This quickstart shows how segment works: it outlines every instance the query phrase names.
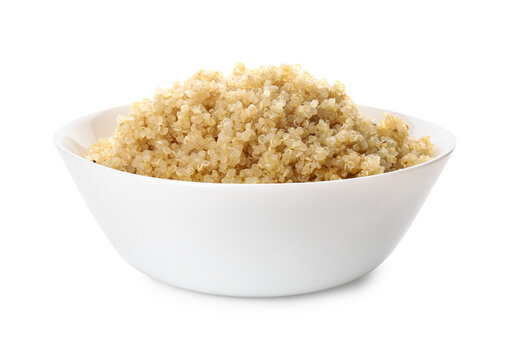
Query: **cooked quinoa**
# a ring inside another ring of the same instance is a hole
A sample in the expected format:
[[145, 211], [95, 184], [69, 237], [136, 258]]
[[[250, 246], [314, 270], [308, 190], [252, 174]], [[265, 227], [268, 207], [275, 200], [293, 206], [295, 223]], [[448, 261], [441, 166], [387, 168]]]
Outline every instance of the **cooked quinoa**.
[[153, 98], [133, 103], [129, 116], [119, 116], [117, 127], [111, 137], [100, 140], [89, 148], [85, 158], [112, 168], [132, 173], [175, 180], [220, 183], [284, 183], [334, 180], [378, 174], [408, 167], [427, 161], [432, 157], [433, 146], [428, 137], [413, 139], [408, 134], [408, 127], [400, 117], [388, 114], [377, 124], [362, 116], [350, 97], [346, 94], [344, 85], [338, 82], [331, 85], [300, 70], [299, 66], [268, 66], [249, 70], [242, 64], [237, 64], [231, 75], [225, 77], [220, 72], [200, 70], [188, 81], [175, 83], [170, 90], [159, 89]]

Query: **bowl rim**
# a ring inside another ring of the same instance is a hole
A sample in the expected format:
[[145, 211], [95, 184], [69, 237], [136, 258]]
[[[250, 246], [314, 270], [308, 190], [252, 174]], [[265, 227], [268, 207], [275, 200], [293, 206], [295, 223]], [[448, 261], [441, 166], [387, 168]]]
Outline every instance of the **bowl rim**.
[[422, 122], [440, 129], [449, 140], [449, 145], [436, 156], [426, 162], [406, 168], [396, 170], [389, 172], [361, 177], [333, 180], [306, 182], [282, 183], [214, 183], [169, 179], [161, 178], [138, 174], [129, 173], [124, 171], [111, 168], [88, 160], [64, 147], [62, 140], [68, 130], [84, 122], [92, 120], [97, 116], [109, 111], [128, 108], [130, 104], [105, 109], [91, 113], [76, 119], [66, 124], [56, 131], [53, 137], [53, 141], [58, 150], [80, 161], [86, 162], [92, 166], [123, 176], [131, 176], [138, 180], [167, 183], [178, 185], [204, 187], [239, 187], [243, 188], [250, 187], [261, 187], [314, 186], [324, 186], [325, 184], [346, 183], [351, 183], [389, 176], [394, 176], [401, 173], [414, 171], [439, 161], [449, 156], [456, 149], [456, 138], [451, 132], [441, 126], [434, 123], [394, 111], [364, 105], [356, 104], [361, 110], [364, 108], [381, 112], [385, 112], [400, 116], [404, 118]]

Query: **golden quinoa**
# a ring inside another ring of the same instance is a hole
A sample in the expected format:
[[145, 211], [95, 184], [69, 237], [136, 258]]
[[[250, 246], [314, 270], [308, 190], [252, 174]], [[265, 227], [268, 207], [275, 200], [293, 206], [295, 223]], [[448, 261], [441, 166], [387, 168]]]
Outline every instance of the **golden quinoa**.
[[219, 72], [201, 70], [184, 83], [176, 82], [170, 90], [159, 89], [153, 98], [134, 103], [128, 116], [119, 116], [117, 128], [110, 138], [101, 139], [90, 147], [85, 155], [87, 159], [112, 168], [132, 173], [169, 179], [218, 183], [276, 183], [322, 181], [374, 175], [412, 166], [429, 160], [432, 156], [433, 146], [428, 137], [413, 139], [408, 134], [408, 127], [401, 118], [388, 114], [377, 124], [362, 116], [340, 82], [331, 85], [300, 70], [299, 66], [268, 66], [249, 70], [242, 64], [237, 64], [231, 75], [226, 77]]

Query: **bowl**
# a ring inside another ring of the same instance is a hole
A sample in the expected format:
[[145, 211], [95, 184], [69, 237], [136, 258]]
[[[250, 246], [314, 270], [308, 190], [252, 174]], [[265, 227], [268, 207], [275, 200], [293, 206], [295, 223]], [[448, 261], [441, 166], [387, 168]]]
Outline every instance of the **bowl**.
[[94, 113], [74, 121], [57, 132], [54, 141], [80, 192], [98, 223], [121, 257], [138, 270], [158, 280], [178, 287], [211, 294], [250, 297], [264, 297], [294, 295], [322, 290], [349, 282], [366, 274], [383, 262], [401, 240], [418, 212], [455, 147], [455, 138], [450, 132], [434, 124], [405, 115], [365, 106], [358, 106], [364, 115], [378, 120], [387, 112], [399, 115], [410, 125], [410, 133], [414, 136], [430, 135], [436, 147], [436, 155], [432, 160], [416, 166], [383, 174], [359, 178], [319, 182], [274, 184], [218, 184], [180, 181], [156, 178], [122, 172], [88, 161], [81, 156], [97, 138], [110, 136], [116, 125], [116, 115], [129, 113], [129, 105]]

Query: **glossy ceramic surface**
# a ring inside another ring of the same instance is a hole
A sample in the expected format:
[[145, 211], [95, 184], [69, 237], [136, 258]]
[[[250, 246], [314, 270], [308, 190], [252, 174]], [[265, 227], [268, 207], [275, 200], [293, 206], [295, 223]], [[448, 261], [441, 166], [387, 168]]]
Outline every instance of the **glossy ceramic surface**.
[[[400, 114], [410, 126], [413, 136], [429, 135], [436, 146], [436, 157], [428, 162], [411, 168], [369, 177], [323, 182], [291, 184], [210, 184], [158, 179], [117, 171], [86, 160], [80, 156], [99, 137], [109, 137], [115, 126], [116, 114], [128, 112], [129, 108], [125, 106], [92, 114], [77, 120], [58, 131], [54, 140], [59, 151], [89, 208], [108, 238], [122, 257], [135, 268], [161, 281], [180, 287], [202, 292], [225, 295], [262, 297], [292, 295], [322, 290], [354, 280], [375, 268], [389, 255], [407, 231], [455, 147], [455, 138], [446, 130], [431, 123]], [[368, 116], [380, 119], [385, 111], [360, 105], [361, 111]]]

